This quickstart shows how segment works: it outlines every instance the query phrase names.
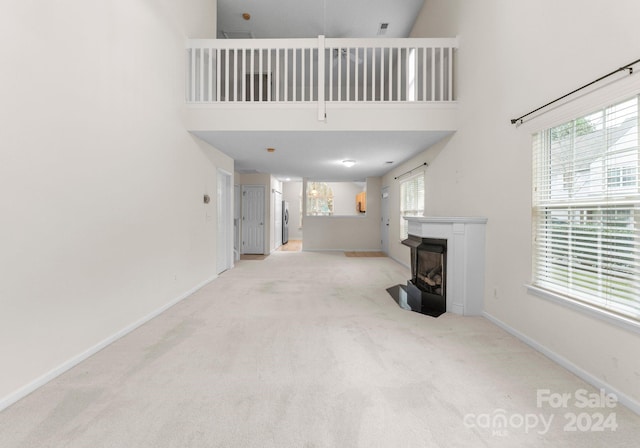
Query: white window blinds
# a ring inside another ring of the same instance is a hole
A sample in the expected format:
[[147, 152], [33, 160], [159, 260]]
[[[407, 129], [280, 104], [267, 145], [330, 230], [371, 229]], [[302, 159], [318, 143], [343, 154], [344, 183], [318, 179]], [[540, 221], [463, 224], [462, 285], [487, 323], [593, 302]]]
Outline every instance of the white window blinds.
[[400, 217], [400, 235], [401, 239], [406, 239], [408, 235], [408, 222], [402, 217], [409, 216], [423, 216], [424, 210], [424, 174], [422, 173], [402, 181], [401, 186]]
[[640, 321], [640, 202], [638, 124], [638, 96], [533, 135], [533, 188], [533, 285], [572, 299]]

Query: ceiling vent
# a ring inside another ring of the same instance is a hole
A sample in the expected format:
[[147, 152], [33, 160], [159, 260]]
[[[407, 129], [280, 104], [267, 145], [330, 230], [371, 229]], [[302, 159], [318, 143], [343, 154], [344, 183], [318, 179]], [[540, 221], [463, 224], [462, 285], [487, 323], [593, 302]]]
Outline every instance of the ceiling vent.
[[389, 23], [383, 22], [384, 23], [380, 23], [378, 30], [377, 35], [385, 35], [388, 29], [389, 25]]
[[223, 35], [225, 39], [253, 39], [254, 37], [253, 33], [248, 31], [222, 31], [222, 35]]

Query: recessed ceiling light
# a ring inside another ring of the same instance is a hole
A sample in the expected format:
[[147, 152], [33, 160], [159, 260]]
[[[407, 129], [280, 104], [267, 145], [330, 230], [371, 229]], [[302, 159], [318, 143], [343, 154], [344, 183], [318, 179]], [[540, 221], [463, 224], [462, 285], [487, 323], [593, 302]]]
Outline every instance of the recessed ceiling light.
[[388, 164], [392, 164], [395, 162], [391, 161], [387, 161], [384, 163]]
[[285, 181], [287, 181], [287, 182], [292, 180], [290, 179], [292, 178], [286, 178]]
[[249, 21], [251, 17], [251, 15], [250, 14], [245, 12], [245, 13], [242, 14], [243, 19], [247, 21]]
[[268, 149], [267, 147], [267, 152], [271, 153], [275, 152], [275, 148], [269, 147]]
[[347, 160], [343, 160], [342, 163], [345, 166], [350, 168], [351, 167], [355, 165], [355, 160], [351, 160], [349, 159]]

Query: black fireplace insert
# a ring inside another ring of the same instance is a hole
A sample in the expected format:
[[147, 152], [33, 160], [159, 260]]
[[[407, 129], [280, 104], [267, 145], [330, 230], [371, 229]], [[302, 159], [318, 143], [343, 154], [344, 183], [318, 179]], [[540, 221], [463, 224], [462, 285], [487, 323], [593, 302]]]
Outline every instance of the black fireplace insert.
[[437, 317], [446, 312], [446, 291], [447, 239], [425, 238], [411, 235], [401, 243], [411, 248], [411, 279], [407, 281], [406, 293], [411, 310]]

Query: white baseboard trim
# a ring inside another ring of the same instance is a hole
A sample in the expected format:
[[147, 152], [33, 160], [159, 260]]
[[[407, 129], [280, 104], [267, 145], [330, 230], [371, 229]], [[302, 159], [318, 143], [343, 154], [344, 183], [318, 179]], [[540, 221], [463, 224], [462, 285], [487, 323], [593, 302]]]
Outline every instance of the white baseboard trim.
[[482, 315], [487, 319], [496, 325], [514, 336], [523, 342], [541, 353], [550, 359], [598, 389], [603, 389], [608, 393], [615, 394], [619, 403], [627, 407], [635, 413], [640, 414], [640, 403], [634, 399], [614, 388], [610, 385], [558, 354], [508, 325], [485, 311]]
[[464, 309], [463, 305], [458, 304], [454, 304], [452, 303], [451, 305], [447, 304], [447, 312], [450, 312], [454, 314], [460, 315], [464, 315]]
[[70, 369], [119, 339], [156, 317], [202, 288], [217, 278], [216, 275], [199, 284], [168, 303], [136, 321], [83, 352], [77, 355], [5, 397], [0, 400], [0, 412], [7, 408]]
[[410, 270], [411, 268], [411, 266], [406, 264], [394, 257], [390, 256], [387, 256], [399, 264], [406, 268]]

